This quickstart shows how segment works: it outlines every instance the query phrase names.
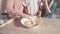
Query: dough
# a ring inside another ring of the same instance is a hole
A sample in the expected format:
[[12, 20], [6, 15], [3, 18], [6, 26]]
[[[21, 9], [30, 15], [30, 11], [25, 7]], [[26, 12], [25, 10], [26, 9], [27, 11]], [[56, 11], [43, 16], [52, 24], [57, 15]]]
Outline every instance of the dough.
[[27, 27], [31, 27], [37, 24], [35, 23], [37, 22], [33, 22], [29, 20], [25, 22], [25, 26]]
[[37, 19], [37, 17], [36, 16], [32, 16], [31, 18], [30, 16], [31, 20], [27, 18], [23, 18], [21, 21], [21, 23], [25, 26], [29, 28], [29, 27], [36, 26], [38, 24]]
[[25, 24], [26, 27], [32, 27], [32, 25], [31, 21], [26, 21]]

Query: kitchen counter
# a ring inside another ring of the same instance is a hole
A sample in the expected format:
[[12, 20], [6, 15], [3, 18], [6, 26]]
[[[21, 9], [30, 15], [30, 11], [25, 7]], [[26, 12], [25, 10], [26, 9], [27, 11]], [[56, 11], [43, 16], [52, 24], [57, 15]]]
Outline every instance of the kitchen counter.
[[17, 19], [9, 24], [8, 24], [5, 26], [1, 28], [0, 29], [0, 34], [60, 34], [60, 19], [51, 19], [43, 18], [41, 24], [38, 26], [31, 28], [27, 29], [29, 28], [26, 28], [23, 26], [21, 24], [18, 20], [19, 19]]

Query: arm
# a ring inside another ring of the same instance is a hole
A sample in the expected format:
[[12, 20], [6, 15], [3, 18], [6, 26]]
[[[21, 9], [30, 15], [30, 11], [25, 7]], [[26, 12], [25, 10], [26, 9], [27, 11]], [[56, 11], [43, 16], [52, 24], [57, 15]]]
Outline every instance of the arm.
[[37, 12], [37, 17], [39, 17], [40, 19], [42, 12], [42, 7], [39, 7], [38, 14]]
[[[24, 17], [28, 17], [30, 16], [24, 13], [23, 12], [23, 8], [21, 3], [20, 6], [21, 4], [20, 10], [15, 10], [17, 9], [13, 8], [15, 1], [16, 0], [7, 0], [7, 4], [6, 9], [8, 12], [9, 13], [13, 15], [16, 15]], [[18, 6], [17, 5], [17, 7], [18, 7]]]
[[38, 9], [37, 17], [39, 17], [40, 19], [42, 12], [43, 6], [43, 2], [41, 0], [39, 3], [39, 11]]
[[27, 6], [24, 6], [24, 12], [29, 15], [32, 15], [28, 13], [28, 9]]
[[15, 0], [7, 0], [6, 10], [7, 10], [10, 15], [12, 15], [15, 10], [13, 9], [14, 1]]
[[49, 8], [51, 8], [54, 2], [54, 0], [51, 0], [50, 4], [49, 2]]
[[38, 17], [40, 18], [42, 13], [41, 9], [40, 11], [39, 9], [37, 16]]
[[49, 8], [47, 0], [43, 0], [43, 3], [46, 9], [46, 13], [47, 15], [51, 13], [50, 6]]

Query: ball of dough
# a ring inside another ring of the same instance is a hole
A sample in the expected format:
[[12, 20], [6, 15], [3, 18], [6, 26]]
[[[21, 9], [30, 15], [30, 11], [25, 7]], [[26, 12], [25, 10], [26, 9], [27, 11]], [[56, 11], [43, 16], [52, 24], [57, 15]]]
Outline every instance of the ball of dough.
[[26, 27], [32, 27], [33, 25], [31, 21], [26, 21], [25, 24]]
[[37, 24], [36, 23], [35, 21], [31, 21], [29, 20], [25, 22], [25, 26], [27, 27], [31, 27]]

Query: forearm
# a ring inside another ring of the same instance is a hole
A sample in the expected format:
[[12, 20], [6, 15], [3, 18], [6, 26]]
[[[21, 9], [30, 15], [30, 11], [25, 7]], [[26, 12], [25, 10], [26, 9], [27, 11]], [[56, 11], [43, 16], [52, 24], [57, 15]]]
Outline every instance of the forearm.
[[29, 12], [27, 6], [24, 6], [24, 12], [29, 15], [31, 15], [27, 12]]
[[51, 8], [54, 2], [54, 0], [51, 0], [50, 4], [49, 2], [49, 8]]
[[46, 15], [47, 14], [51, 13], [51, 11], [49, 7], [47, 1], [45, 4], [46, 11]]
[[11, 8], [6, 8], [6, 9], [8, 13], [8, 14], [14, 16], [12, 15], [16, 15], [17, 12], [15, 12], [17, 11]]
[[[17, 11], [13, 9], [10, 9], [8, 10], [10, 14], [11, 13], [15, 14], [16, 15], [17, 13], [17, 16], [26, 17], [26, 18], [30, 16], [31, 15], [28, 15], [22, 12]], [[15, 12], [16, 13], [14, 13], [14, 12]]]
[[37, 14], [37, 15], [40, 19], [42, 12], [40, 9]]
[[[15, 0], [9, 0], [7, 1], [6, 9], [11, 16], [11, 17], [22, 16], [22, 17], [28, 17], [29, 15], [25, 14], [25, 13], [23, 13], [23, 6], [22, 6], [22, 1], [20, 3], [18, 2], [16, 3], [17, 5], [15, 5]], [[18, 5], [19, 5], [19, 6]], [[14, 7], [14, 8], [13, 8]]]

